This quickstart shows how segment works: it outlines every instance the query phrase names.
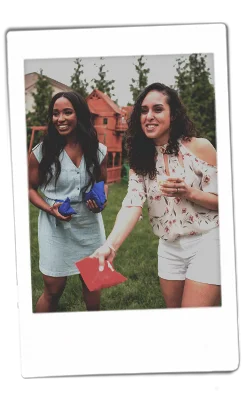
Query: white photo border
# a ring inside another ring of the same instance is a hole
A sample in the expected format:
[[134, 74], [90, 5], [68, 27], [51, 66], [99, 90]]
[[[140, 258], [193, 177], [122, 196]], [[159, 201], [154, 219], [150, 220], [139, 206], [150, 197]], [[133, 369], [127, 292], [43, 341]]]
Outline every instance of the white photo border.
[[[227, 44], [227, 30], [225, 24], [185, 25], [123, 27], [10, 31], [7, 35], [8, 75], [12, 161], [18, 294], [22, 377], [111, 374], [216, 371], [231, 371], [237, 369], [239, 363], [234, 236], [231, 160], [228, 87]], [[93, 313], [81, 312], [38, 314], [32, 313], [32, 300], [29, 227], [29, 208], [28, 195], [25, 105], [24, 61], [29, 59], [72, 58], [170, 54], [190, 54], [193, 53], [214, 53], [215, 94], [216, 106], [216, 133], [218, 157], [218, 185], [219, 195], [222, 295], [222, 306], [214, 308], [108, 311]]]

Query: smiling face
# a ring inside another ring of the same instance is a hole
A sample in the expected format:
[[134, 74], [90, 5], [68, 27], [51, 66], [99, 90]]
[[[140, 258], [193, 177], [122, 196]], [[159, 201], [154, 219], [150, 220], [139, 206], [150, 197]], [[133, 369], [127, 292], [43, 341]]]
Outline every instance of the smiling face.
[[167, 103], [167, 95], [155, 90], [148, 93], [144, 99], [141, 106], [141, 118], [140, 116], [141, 126], [143, 131], [148, 138], [153, 139], [156, 145], [162, 145], [167, 143], [169, 138], [169, 131], [171, 120], [171, 113], [169, 105]]
[[73, 133], [76, 127], [77, 123], [77, 118], [76, 113], [71, 103], [68, 99], [64, 97], [60, 97], [55, 101], [53, 109], [53, 114], [52, 121], [55, 127], [60, 135], [69, 135]]

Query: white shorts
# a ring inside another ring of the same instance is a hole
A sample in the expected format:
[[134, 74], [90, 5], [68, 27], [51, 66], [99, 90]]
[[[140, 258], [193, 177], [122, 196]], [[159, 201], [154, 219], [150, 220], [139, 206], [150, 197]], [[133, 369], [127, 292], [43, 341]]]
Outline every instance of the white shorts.
[[159, 240], [158, 253], [158, 274], [160, 278], [171, 280], [184, 280], [187, 278], [194, 281], [210, 284], [220, 285], [220, 271], [219, 228], [212, 228], [209, 232], [193, 236], [187, 236], [181, 237], [172, 242], [165, 241], [161, 239]]

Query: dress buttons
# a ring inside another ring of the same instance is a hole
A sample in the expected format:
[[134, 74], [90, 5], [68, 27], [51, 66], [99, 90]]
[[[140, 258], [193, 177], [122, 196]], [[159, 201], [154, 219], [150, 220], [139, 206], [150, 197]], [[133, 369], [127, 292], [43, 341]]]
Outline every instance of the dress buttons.
[[79, 172], [76, 173], [79, 174]]

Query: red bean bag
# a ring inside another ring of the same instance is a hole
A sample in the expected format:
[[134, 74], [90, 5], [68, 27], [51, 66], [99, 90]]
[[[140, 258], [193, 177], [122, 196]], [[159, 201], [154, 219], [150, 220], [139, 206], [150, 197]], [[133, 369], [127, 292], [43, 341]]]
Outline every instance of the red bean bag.
[[75, 263], [86, 285], [90, 291], [94, 291], [113, 286], [117, 285], [127, 280], [128, 279], [114, 269], [112, 263], [106, 260], [104, 267], [99, 267], [99, 259], [95, 258], [86, 257], [86, 258], [80, 260]]

